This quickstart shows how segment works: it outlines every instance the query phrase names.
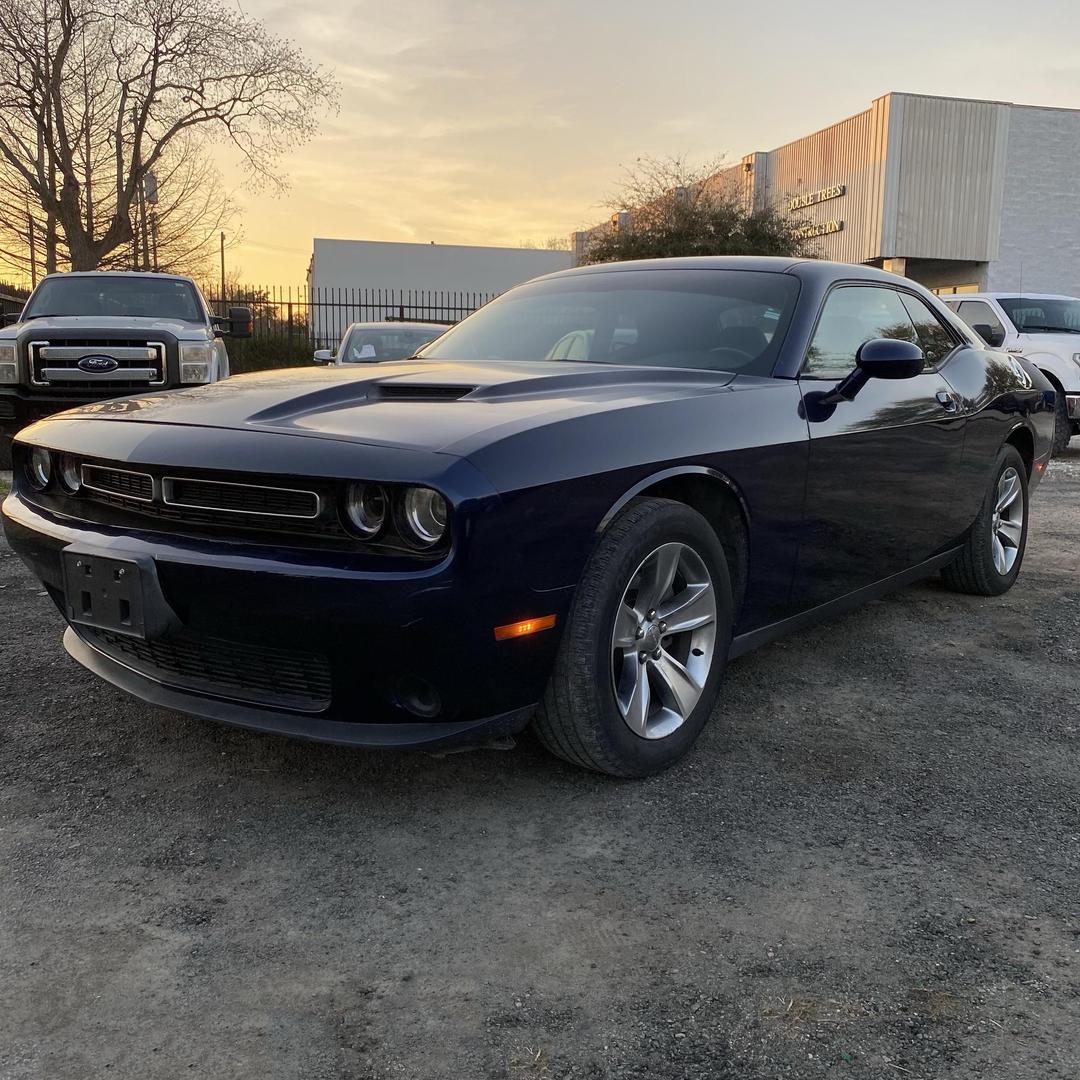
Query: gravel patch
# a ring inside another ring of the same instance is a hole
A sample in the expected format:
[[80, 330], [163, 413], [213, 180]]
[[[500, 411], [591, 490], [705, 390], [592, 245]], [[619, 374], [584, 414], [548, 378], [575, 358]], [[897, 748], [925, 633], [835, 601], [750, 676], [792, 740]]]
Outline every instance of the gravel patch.
[[0, 542], [0, 1078], [204, 1077], [323, 1080], [574, 1077], [596, 1080], [836, 1078], [1074, 1080], [1080, 1069], [1080, 448], [1052, 466], [1035, 499], [1027, 563], [1012, 593], [993, 600], [954, 595], [929, 581], [745, 657], [732, 666], [722, 706], [690, 759], [668, 774], [642, 782], [613, 782], [549, 759], [528, 737], [512, 752], [485, 751], [444, 757], [351, 751], [232, 731], [144, 706], [97, 681], [63, 654], [60, 617], [21, 563]]

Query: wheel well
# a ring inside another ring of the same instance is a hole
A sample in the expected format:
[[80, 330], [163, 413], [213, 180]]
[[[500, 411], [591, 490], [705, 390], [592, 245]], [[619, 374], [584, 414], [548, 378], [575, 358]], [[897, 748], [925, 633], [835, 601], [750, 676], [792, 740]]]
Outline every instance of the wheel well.
[[684, 503], [704, 516], [719, 538], [728, 562], [735, 613], [741, 610], [746, 587], [749, 564], [749, 547], [748, 528], [744, 509], [736, 493], [721, 480], [705, 475], [690, 475], [668, 477], [637, 495], [665, 498]]
[[1059, 379], [1052, 373], [1039, 367], [1039, 370], [1043, 375], [1052, 385], [1058, 394], [1062, 394], [1064, 391], [1063, 387]]
[[1034, 462], [1034, 440], [1030, 431], [1024, 427], [1017, 427], [1009, 436], [1006, 443], [1015, 447], [1024, 461], [1028, 476], [1030, 478]]

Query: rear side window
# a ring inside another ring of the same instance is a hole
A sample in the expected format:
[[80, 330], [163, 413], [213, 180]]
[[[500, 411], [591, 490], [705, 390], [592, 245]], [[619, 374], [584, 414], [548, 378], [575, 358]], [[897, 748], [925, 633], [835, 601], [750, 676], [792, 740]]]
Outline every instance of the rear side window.
[[813, 377], [841, 379], [855, 368], [855, 357], [861, 345], [874, 338], [888, 338], [917, 342], [915, 329], [899, 293], [892, 288], [876, 286], [845, 286], [832, 290], [827, 297], [807, 353], [803, 372]]
[[958, 345], [953, 333], [949, 330], [927, 304], [920, 298], [911, 294], [903, 293], [901, 299], [914, 326], [918, 343], [924, 354], [927, 366], [935, 367]]
[[993, 309], [984, 301], [962, 301], [955, 308], [959, 317], [985, 341], [992, 346], [997, 347], [1005, 341], [1006, 331]]

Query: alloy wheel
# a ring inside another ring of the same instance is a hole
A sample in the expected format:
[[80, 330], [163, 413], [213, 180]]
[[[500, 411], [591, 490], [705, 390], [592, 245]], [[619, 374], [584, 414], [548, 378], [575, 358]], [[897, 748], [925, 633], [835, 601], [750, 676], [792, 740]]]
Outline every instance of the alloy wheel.
[[648, 739], [663, 739], [685, 724], [701, 697], [715, 658], [717, 611], [714, 586], [703, 558], [688, 544], [673, 542], [659, 546], [640, 563], [625, 588], [617, 610], [611, 643], [612, 679], [616, 702], [626, 724], [636, 735]]
[[992, 551], [995, 570], [1002, 576], [1009, 574], [1016, 562], [1023, 533], [1024, 515], [1024, 502], [1021, 480], [1016, 469], [1011, 466], [1004, 470], [997, 483], [996, 501], [991, 523], [992, 531]]

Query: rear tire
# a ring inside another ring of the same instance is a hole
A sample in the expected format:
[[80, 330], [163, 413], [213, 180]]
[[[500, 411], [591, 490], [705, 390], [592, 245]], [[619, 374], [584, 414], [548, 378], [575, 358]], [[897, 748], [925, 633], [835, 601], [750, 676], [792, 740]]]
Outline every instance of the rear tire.
[[956, 561], [943, 569], [942, 576], [946, 585], [955, 591], [988, 596], [1003, 594], [1011, 588], [1020, 570], [1026, 546], [1029, 515], [1027, 468], [1016, 447], [1007, 444], [999, 453], [991, 481], [978, 516]]
[[703, 516], [681, 503], [665, 499], [634, 499], [606, 531], [585, 568], [535, 727], [539, 739], [553, 754], [587, 769], [620, 777], [642, 777], [667, 769], [689, 752], [709, 717], [718, 697], [732, 633], [733, 607], [729, 570], [719, 538]]
[[1052, 447], [1052, 456], [1057, 456], [1066, 450], [1074, 433], [1074, 423], [1069, 416], [1064, 392], [1059, 390], [1056, 394], [1055, 409], [1055, 424]]

